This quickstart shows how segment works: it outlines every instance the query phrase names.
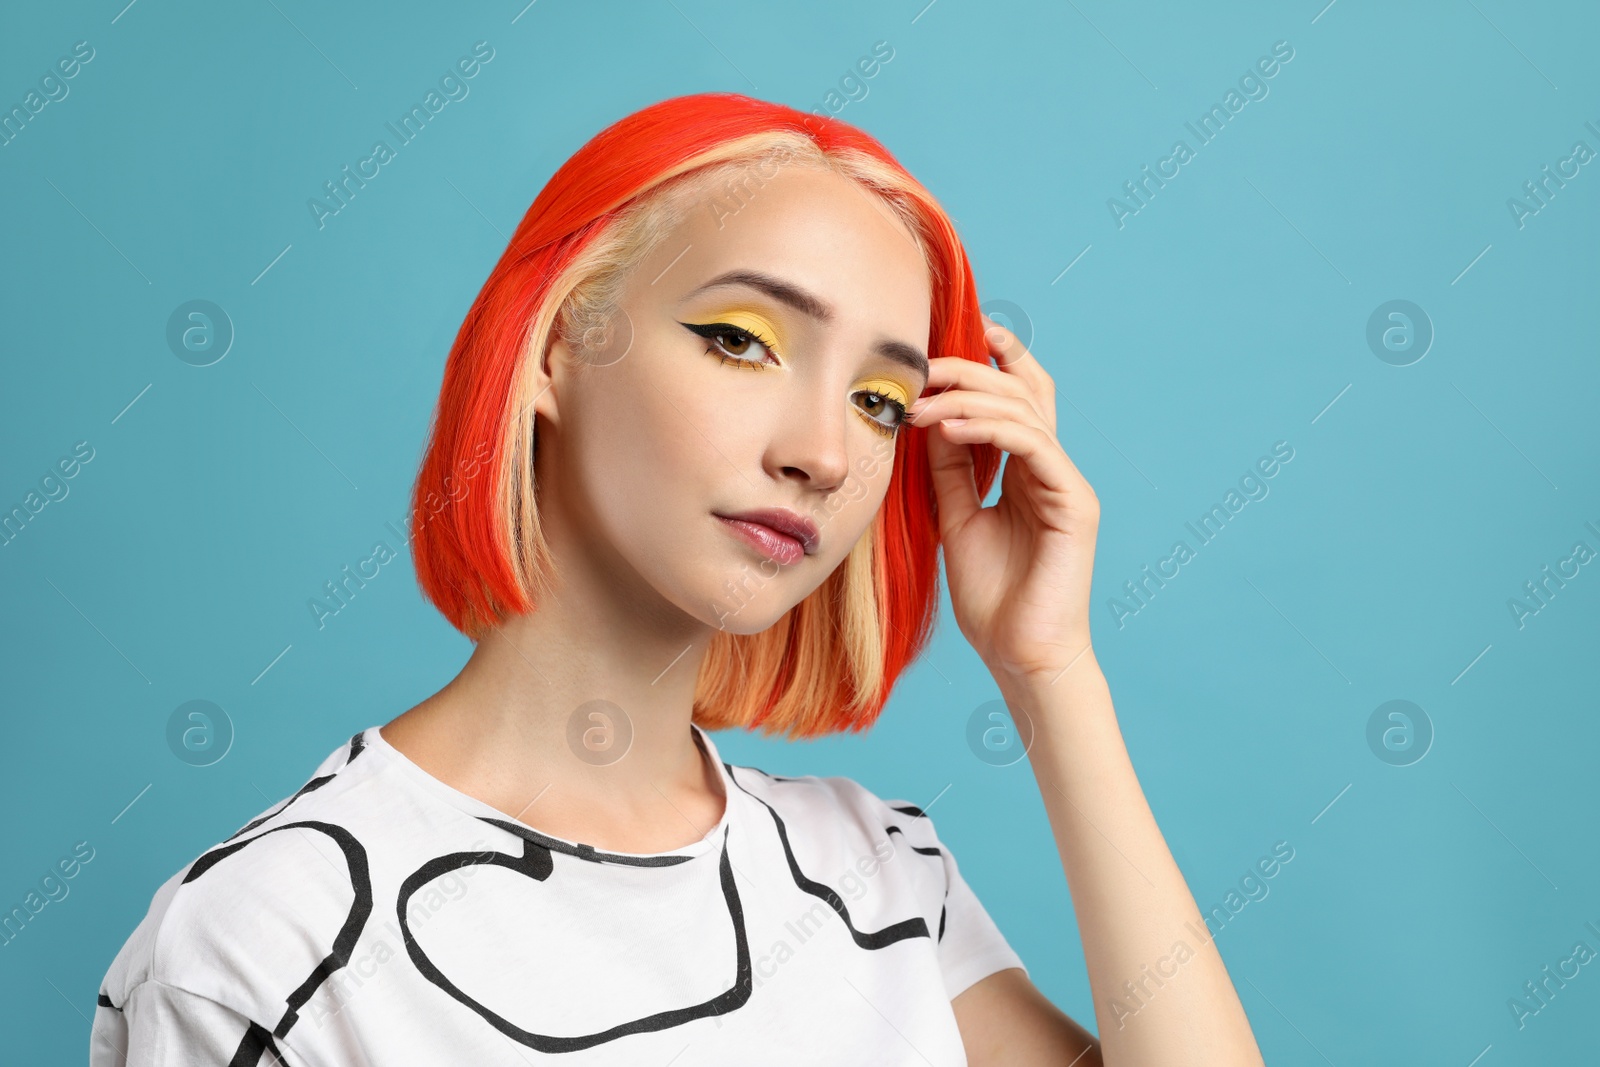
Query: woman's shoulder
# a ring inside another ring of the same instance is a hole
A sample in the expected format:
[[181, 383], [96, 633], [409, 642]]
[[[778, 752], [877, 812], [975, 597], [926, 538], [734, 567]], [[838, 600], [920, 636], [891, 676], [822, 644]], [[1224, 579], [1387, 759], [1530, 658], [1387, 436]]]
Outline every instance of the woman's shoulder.
[[922, 818], [927, 814], [917, 804], [889, 793], [880, 793], [856, 778], [844, 775], [828, 775], [810, 774], [787, 776], [775, 774], [755, 765], [724, 762], [740, 787], [763, 801], [799, 808], [819, 808], [871, 815], [876, 817]]
[[847, 775], [777, 775], [754, 766], [729, 764], [730, 774], [743, 791], [759, 801], [787, 838], [835, 843], [855, 853], [882, 852], [885, 841], [894, 848], [904, 844], [921, 856], [944, 858], [946, 852], [928, 812], [917, 803], [889, 792], [882, 793]]
[[882, 794], [851, 777], [839, 775], [778, 776], [755, 767], [729, 765], [736, 782], [768, 809], [782, 839], [787, 863], [817, 896], [836, 889], [835, 908], [844, 905], [865, 930], [904, 915], [904, 903], [911, 900], [937, 953], [948, 994], [952, 999], [979, 979], [1004, 968], [1027, 969], [963, 875], [954, 855], [936, 831], [930, 811], [945, 793], [940, 790], [924, 803]]
[[211, 999], [245, 1013], [272, 1010], [273, 1004], [252, 1004], [260, 987], [250, 976], [282, 968], [312, 970], [347, 924], [371, 911], [372, 898], [367, 849], [351, 827], [377, 799], [370, 785], [375, 762], [362, 763], [366, 731], [359, 732], [326, 756], [301, 787], [186, 863], [154, 892], [147, 911], [115, 956], [100, 989], [101, 1003], [119, 1007], [142, 981], [153, 981]]

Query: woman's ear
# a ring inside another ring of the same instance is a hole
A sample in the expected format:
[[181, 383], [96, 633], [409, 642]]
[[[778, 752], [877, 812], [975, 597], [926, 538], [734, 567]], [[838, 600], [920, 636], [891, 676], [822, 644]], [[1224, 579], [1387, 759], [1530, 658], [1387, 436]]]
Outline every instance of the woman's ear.
[[632, 319], [626, 309], [614, 305], [607, 311], [591, 314], [586, 327], [578, 337], [576, 348], [569, 343], [557, 320], [548, 333], [543, 357], [531, 371], [535, 412], [553, 423], [558, 423], [558, 398], [573, 375], [613, 367], [627, 357], [633, 347], [634, 331]]
[[530, 370], [529, 387], [533, 394], [532, 406], [535, 414], [556, 425], [559, 421], [557, 400], [560, 388], [559, 382], [564, 379], [571, 366], [572, 352], [557, 330], [552, 329], [548, 336], [543, 355]]

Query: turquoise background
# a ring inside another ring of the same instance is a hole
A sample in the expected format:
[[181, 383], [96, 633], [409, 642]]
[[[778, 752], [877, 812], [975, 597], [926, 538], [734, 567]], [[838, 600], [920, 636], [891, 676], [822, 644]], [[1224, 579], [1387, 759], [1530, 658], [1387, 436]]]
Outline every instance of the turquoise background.
[[[95, 856], [0, 954], [7, 1061], [81, 1062], [100, 979], [162, 880], [301, 784], [321, 758], [359, 728], [383, 723], [448, 681], [471, 649], [421, 598], [404, 554], [319, 632], [306, 601], [401, 522], [450, 341], [483, 279], [542, 183], [586, 138], [621, 115], [665, 96], [718, 88], [820, 109], [855, 62], [884, 40], [895, 54], [837, 114], [879, 136], [948, 206], [970, 248], [985, 301], [1010, 301], [1061, 391], [1059, 438], [1103, 501], [1092, 615], [1096, 645], [1141, 784], [1203, 910], [1282, 840], [1295, 854], [1218, 939], [1269, 1064], [1546, 1064], [1594, 1057], [1600, 964], [1587, 966], [1520, 1029], [1506, 1003], [1600, 927], [1600, 861], [1594, 848], [1600, 564], [1587, 564], [1520, 627], [1507, 603], [1581, 541], [1600, 551], [1596, 331], [1600, 163], [1589, 163], [1520, 227], [1506, 203], [1581, 140], [1600, 151], [1596, 8], [1573, 3], [1115, 5], [936, 2], [762, 6], [706, 0], [627, 4], [326, 5], [287, 0], [229, 5], [111, 2], [13, 7], [0, 34], [0, 104], [9, 109], [80, 39], [96, 54], [0, 154], [6, 225], [0, 509], [10, 510], [82, 439], [95, 456], [0, 552], [5, 720], [2, 909], [10, 909], [80, 840]], [[967, 748], [968, 717], [999, 694], [944, 606], [938, 636], [870, 735], [790, 745], [722, 733], [724, 757], [780, 773], [849, 774], [884, 796], [928, 803], [939, 833], [1047, 996], [1095, 1028], [1074, 914], [1037, 787], [1025, 761], [997, 769]], [[481, 39], [495, 51], [468, 88], [320, 231], [306, 204]], [[1281, 440], [1294, 458], [1136, 614], [1119, 622], [1112, 601], [1179, 538]], [[220, 305], [236, 333], [225, 359], [203, 368], [178, 360], [165, 339], [173, 310], [197, 298]], [[222, 761], [196, 768], [168, 750], [168, 716], [194, 698], [224, 707], [236, 734]], [[1399, 367], [1368, 346], [1368, 318], [1391, 299], [1420, 306], [1435, 333], [1425, 357]], [[1390, 699], [1420, 706], [1434, 735], [1422, 759], [1394, 766], [1368, 744], [1368, 719]], [[1185, 130], [1280, 40], [1295, 53], [1209, 145]], [[1195, 156], [1120, 229], [1106, 203], [1182, 137]]]

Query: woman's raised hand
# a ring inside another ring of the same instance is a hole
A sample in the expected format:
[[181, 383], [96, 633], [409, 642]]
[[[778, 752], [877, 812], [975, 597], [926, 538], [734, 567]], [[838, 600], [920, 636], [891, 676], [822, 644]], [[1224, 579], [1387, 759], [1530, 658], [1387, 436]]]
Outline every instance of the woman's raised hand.
[[[1090, 646], [1088, 610], [1100, 502], [1056, 438], [1054, 380], [1011, 331], [985, 317], [985, 340], [996, 366], [952, 356], [933, 358], [925, 393], [910, 409], [913, 423], [929, 427], [928, 447], [953, 612], [960, 630], [997, 679], [1052, 682]], [[984, 508], [975, 486], [970, 444], [988, 442], [1006, 452], [999, 500]]]

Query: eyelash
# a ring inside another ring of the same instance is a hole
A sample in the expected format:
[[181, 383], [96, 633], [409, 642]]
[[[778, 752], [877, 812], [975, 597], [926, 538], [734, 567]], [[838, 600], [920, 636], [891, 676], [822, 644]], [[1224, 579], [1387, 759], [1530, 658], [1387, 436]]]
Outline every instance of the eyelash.
[[[730, 336], [746, 338], [762, 345], [771, 354], [774, 343], [760, 335], [749, 330], [726, 323], [692, 324], [682, 323], [686, 328], [712, 342], [706, 349], [706, 353], [717, 358], [721, 364], [731, 364], [756, 370], [761, 370], [772, 365], [761, 361], [745, 359], [728, 352], [717, 342], [717, 338]], [[875, 397], [891, 406], [897, 413], [896, 424], [888, 426], [864, 412], [862, 416], [874, 430], [887, 437], [894, 437], [907, 416], [906, 406], [887, 395], [869, 390], [862, 390], [863, 394]]]

